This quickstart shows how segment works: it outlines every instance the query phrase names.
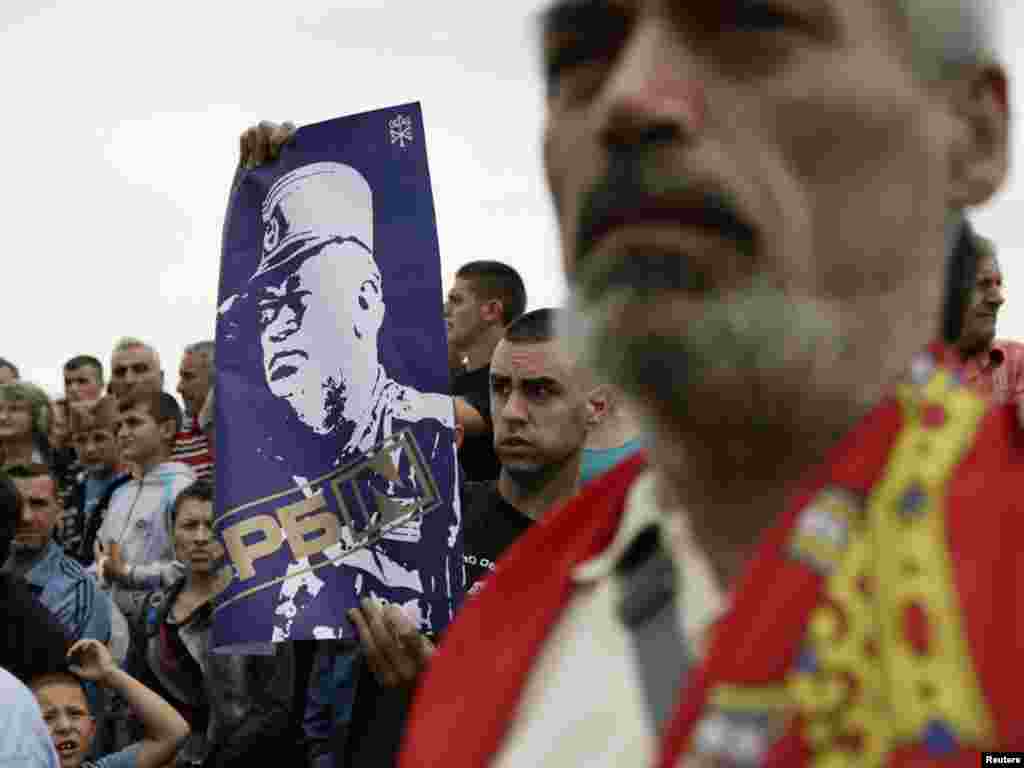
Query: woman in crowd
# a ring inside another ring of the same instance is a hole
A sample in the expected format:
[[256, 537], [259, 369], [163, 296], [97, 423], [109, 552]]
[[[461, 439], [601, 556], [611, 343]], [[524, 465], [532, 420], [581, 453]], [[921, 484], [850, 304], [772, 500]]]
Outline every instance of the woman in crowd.
[[257, 654], [217, 653], [211, 649], [213, 599], [225, 585], [220, 575], [231, 572], [218, 570], [224, 551], [213, 535], [212, 485], [200, 480], [180, 493], [171, 512], [176, 557], [185, 567], [184, 577], [169, 588], [151, 593], [136, 625], [129, 670], [179, 709], [193, 732], [177, 757], [179, 765], [200, 765], [206, 768], [261, 765], [283, 749], [296, 749], [281, 737], [289, 726], [294, 676], [292, 652], [286, 644], [270, 645]]
[[50, 427], [51, 409], [49, 399], [44, 391], [35, 385], [22, 381], [15, 381], [0, 385], [0, 465], [16, 464], [51, 463], [52, 453], [48, 436]]

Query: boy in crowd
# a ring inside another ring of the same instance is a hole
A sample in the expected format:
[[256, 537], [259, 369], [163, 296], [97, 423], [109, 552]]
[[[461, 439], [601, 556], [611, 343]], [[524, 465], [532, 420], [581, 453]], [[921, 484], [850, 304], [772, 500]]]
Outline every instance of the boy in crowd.
[[[108, 649], [100, 641], [84, 640], [75, 644], [69, 652], [70, 672], [53, 673], [34, 679], [30, 686], [39, 704], [44, 722], [48, 728], [62, 768], [155, 768], [169, 763], [190, 732], [186, 721], [165, 700], [117, 667]], [[121, 696], [136, 715], [144, 728], [144, 739], [118, 752], [101, 757], [94, 761], [87, 760], [96, 732], [96, 722], [82, 683], [82, 679], [96, 682]]]
[[85, 565], [91, 565], [93, 561], [93, 546], [104, 514], [116, 489], [131, 480], [130, 475], [118, 471], [118, 451], [115, 433], [117, 411], [115, 399], [108, 396], [93, 402], [77, 402], [70, 405], [70, 439], [77, 452], [83, 471], [78, 478], [62, 523], [62, 540], [67, 553]]
[[117, 439], [121, 460], [138, 467], [138, 475], [115, 492], [99, 530], [94, 550], [97, 574], [101, 581], [112, 585], [115, 603], [130, 622], [134, 622], [147, 591], [172, 584], [181, 574], [181, 566], [174, 561], [171, 534], [171, 510], [178, 493], [195, 481], [194, 472], [183, 463], [169, 461], [174, 438], [181, 426], [181, 412], [173, 398], [165, 393], [145, 392], [118, 400]]

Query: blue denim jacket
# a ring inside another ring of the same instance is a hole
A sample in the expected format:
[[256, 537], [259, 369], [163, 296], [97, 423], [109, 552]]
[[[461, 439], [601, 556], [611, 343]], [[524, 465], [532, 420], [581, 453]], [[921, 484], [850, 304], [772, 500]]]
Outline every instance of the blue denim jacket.
[[72, 642], [85, 638], [98, 640], [106, 644], [110, 640], [112, 623], [110, 596], [100, 590], [97, 584], [78, 562], [67, 556], [56, 542], [50, 541], [40, 558], [25, 575], [24, 579], [37, 599], [51, 611], [67, 632]]

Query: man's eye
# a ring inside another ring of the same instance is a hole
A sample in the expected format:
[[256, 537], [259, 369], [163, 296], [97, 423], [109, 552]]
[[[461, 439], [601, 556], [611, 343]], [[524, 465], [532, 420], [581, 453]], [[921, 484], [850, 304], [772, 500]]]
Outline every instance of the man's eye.
[[605, 46], [602, 41], [580, 35], [548, 48], [545, 55], [545, 73], [549, 87], [557, 88], [560, 78], [565, 77], [578, 67], [598, 61], [604, 53]]
[[771, 3], [754, 0], [737, 0], [727, 12], [727, 23], [736, 28], [751, 31], [771, 31], [786, 28], [794, 22], [794, 17], [787, 11]]
[[266, 305], [259, 308], [259, 322], [265, 325], [271, 323], [277, 315], [278, 309], [277, 305]]

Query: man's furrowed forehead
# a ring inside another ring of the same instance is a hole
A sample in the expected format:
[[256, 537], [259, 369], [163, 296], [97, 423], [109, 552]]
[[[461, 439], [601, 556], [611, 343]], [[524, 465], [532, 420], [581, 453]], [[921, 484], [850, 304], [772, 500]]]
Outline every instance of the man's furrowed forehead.
[[145, 363], [151, 367], [156, 368], [156, 356], [154, 351], [148, 347], [140, 346], [134, 346], [126, 349], [115, 351], [112, 356], [112, 367], [131, 366], [141, 363]]
[[563, 345], [557, 340], [538, 342], [510, 342], [502, 339], [494, 350], [491, 363], [491, 375], [519, 379], [533, 379], [548, 378], [567, 384], [572, 375], [571, 361]]
[[[799, 19], [804, 31], [819, 42], [838, 41], [848, 36], [859, 38], [866, 34], [881, 41], [909, 43], [910, 26], [908, 8], [916, 10], [919, 17], [924, 13], [916, 7], [931, 8], [925, 0], [787, 0], [776, 7], [767, 3], [736, 0], [712, 4], [704, 0], [557, 0], [551, 3], [538, 15], [540, 38], [545, 45], [567, 37], [576, 40], [589, 38], [616, 39], [629, 32], [627, 28], [639, 16], [655, 14], [671, 19], [681, 26], [690, 25], [709, 33], [727, 26], [744, 25], [749, 14], [783, 16]], [[930, 28], [926, 19], [915, 24], [915, 31], [926, 36], [947, 33], [948, 29], [935, 30]], [[971, 0], [953, 0], [953, 7], [959, 7], [957, 3]], [[946, 18], [941, 20], [946, 25], [953, 23]]]

